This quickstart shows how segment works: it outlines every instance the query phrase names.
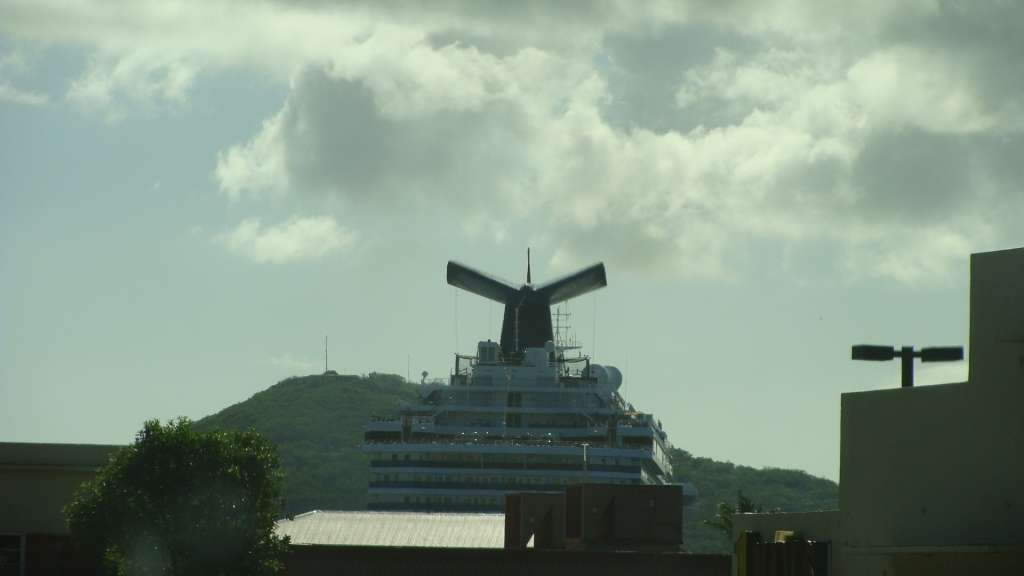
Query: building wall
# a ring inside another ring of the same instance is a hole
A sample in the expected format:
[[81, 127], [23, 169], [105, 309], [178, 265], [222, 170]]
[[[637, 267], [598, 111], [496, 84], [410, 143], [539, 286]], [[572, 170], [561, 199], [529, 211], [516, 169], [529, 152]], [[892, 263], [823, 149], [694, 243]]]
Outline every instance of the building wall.
[[[1020, 489], [1024, 467], [1024, 248], [973, 255], [971, 261], [970, 378], [964, 383], [843, 394], [842, 398], [839, 514], [833, 544], [833, 573], [841, 575], [911, 575], [1024, 574], [1024, 492]], [[774, 521], [767, 519], [740, 519], [739, 526]], [[798, 525], [809, 527], [816, 522], [809, 518]]]
[[1009, 391], [1019, 389], [1024, 383], [1024, 271], [1024, 248], [971, 255], [970, 349], [969, 382], [980, 386], [1000, 388]]
[[74, 493], [82, 483], [94, 477], [98, 468], [105, 466], [116, 446], [19, 443], [0, 443], [0, 534], [68, 534], [67, 523], [61, 509], [72, 501]]
[[1024, 508], [1024, 496], [1019, 487], [1024, 473], [1024, 368], [1021, 343], [1011, 341], [1024, 335], [1024, 250], [1018, 249], [973, 255], [971, 273], [970, 381], [966, 383], [844, 394], [842, 400], [840, 497], [846, 547], [903, 546], [1003, 545], [1024, 543], [1024, 524], [1019, 521]]
[[0, 470], [0, 533], [24, 534], [29, 533], [56, 534], [68, 534], [67, 521], [61, 509], [72, 501], [74, 493], [82, 483], [94, 477], [95, 471], [45, 469], [25, 470]]
[[1024, 543], [1024, 494], [1019, 486], [1024, 474], [1024, 390], [999, 390], [968, 383], [843, 395], [842, 403], [840, 496], [845, 546], [932, 546]]

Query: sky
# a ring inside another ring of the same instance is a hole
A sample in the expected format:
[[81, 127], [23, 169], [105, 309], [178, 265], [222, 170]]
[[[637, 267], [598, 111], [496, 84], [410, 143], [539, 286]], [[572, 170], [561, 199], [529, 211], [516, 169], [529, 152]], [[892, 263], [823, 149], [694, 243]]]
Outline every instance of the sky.
[[[127, 443], [148, 419], [207, 416], [291, 376], [324, 372], [325, 365], [346, 374], [448, 375], [456, 352], [472, 354], [477, 341], [500, 338], [501, 306], [445, 284], [449, 259], [522, 283], [530, 247], [534, 282], [543, 282], [598, 261], [605, 262], [609, 285], [562, 306], [587, 355], [623, 370], [625, 399], [661, 420], [672, 444], [697, 455], [758, 467], [796, 468], [838, 480], [841, 394], [899, 386], [899, 365], [850, 361], [850, 345], [968, 345], [969, 254], [1024, 245], [1024, 67], [1024, 7], [1012, 2], [782, 0], [586, 2], [437, 2], [0, 0], [0, 441]], [[917, 366], [918, 385], [966, 380], [967, 362]]]

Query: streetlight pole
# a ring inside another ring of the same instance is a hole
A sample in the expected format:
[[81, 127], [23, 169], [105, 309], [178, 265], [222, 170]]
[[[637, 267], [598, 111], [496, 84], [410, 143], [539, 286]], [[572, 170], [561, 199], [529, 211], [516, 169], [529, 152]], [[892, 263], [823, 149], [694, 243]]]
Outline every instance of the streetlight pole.
[[863, 345], [854, 345], [852, 349], [851, 358], [855, 360], [876, 361], [890, 361], [897, 357], [901, 357], [902, 379], [902, 387], [907, 388], [914, 386], [914, 358], [921, 358], [922, 362], [932, 362], [959, 361], [964, 359], [964, 351], [962, 346], [952, 347], [935, 347], [923, 348], [916, 352], [911, 346], [901, 347], [898, 352], [893, 346]]
[[913, 387], [914, 381], [914, 366], [913, 362], [914, 354], [913, 347], [902, 347], [899, 354], [901, 358], [901, 370], [902, 374], [901, 381], [901, 387], [906, 388]]

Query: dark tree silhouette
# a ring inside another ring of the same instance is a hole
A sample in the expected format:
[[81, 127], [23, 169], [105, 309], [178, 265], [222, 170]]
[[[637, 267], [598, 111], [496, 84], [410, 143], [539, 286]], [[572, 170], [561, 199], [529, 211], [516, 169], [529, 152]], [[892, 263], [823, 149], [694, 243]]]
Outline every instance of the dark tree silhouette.
[[224, 576], [270, 574], [280, 568], [279, 557], [287, 551], [287, 541], [274, 535], [274, 527], [282, 512], [280, 459], [271, 443], [251, 429], [245, 432], [216, 430], [205, 433], [197, 431], [188, 419], [180, 418], [163, 425], [157, 420], [146, 422], [133, 443], [116, 451], [107, 467], [79, 489], [73, 502], [65, 508], [74, 543], [99, 573], [125, 575], [197, 575]]

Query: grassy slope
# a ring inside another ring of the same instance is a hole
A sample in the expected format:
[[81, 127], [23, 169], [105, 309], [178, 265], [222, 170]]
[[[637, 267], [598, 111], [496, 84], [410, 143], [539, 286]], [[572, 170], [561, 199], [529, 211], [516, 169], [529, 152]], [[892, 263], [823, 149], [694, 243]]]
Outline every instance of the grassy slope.
[[362, 426], [373, 412], [383, 416], [395, 415], [397, 401], [415, 399], [417, 387], [394, 375], [371, 374], [363, 378], [356, 376], [319, 375], [289, 378], [250, 398], [197, 422], [197, 428], [247, 429], [251, 425], [277, 445], [278, 454], [282, 457], [285, 474], [284, 492], [289, 513], [295, 514], [317, 509], [350, 510], [364, 509], [369, 469], [368, 458], [361, 452]]
[[[362, 426], [372, 413], [384, 416], [394, 415], [397, 401], [415, 399], [417, 387], [394, 375], [370, 374], [364, 378], [353, 376], [319, 375], [289, 378], [242, 402], [197, 422], [199, 428], [245, 429], [252, 426], [278, 445], [286, 474], [285, 495], [290, 513], [295, 514], [317, 509], [342, 510], [364, 510], [369, 467], [367, 457], [361, 453]], [[830, 480], [814, 477], [802, 471], [767, 468], [761, 470], [691, 455], [678, 449], [673, 452], [675, 481], [695, 483], [700, 493], [696, 511], [684, 515], [685, 548], [690, 551], [729, 553], [728, 542], [715, 531], [699, 525], [700, 520], [713, 518], [718, 502], [736, 503], [737, 488], [767, 510], [777, 507], [790, 512], [837, 508], [839, 486]]]

